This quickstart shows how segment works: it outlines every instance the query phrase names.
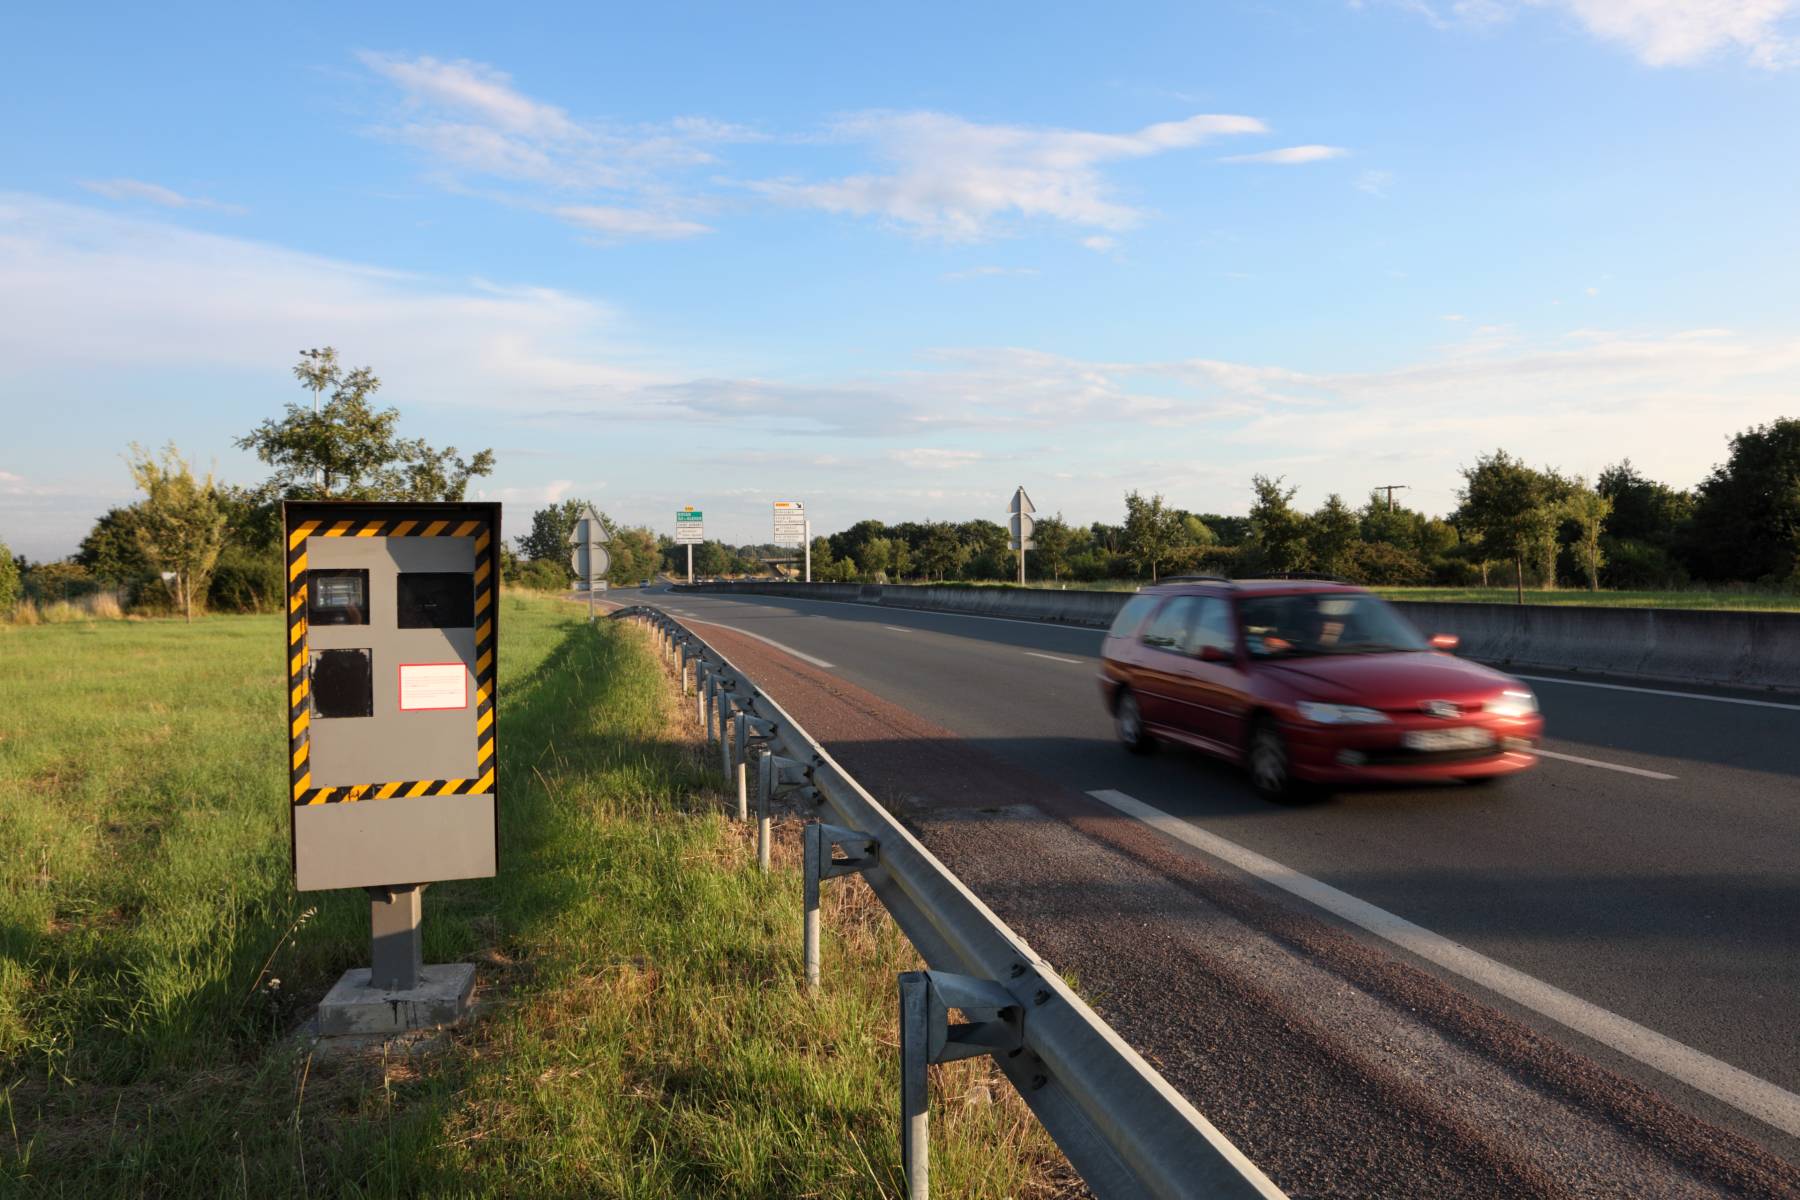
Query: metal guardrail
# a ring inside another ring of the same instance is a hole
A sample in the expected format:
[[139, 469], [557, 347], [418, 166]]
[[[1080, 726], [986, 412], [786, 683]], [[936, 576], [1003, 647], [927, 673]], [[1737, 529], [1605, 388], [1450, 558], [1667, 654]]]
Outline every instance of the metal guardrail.
[[[612, 614], [646, 622], [658, 636], [661, 652], [694, 697], [696, 720], [717, 743], [727, 778], [737, 782], [737, 817], [747, 820], [753, 760], [760, 865], [769, 869], [770, 806], [779, 793], [797, 796], [821, 817], [805, 826], [803, 963], [809, 987], [819, 979], [819, 890], [825, 879], [859, 872], [929, 967], [899, 975], [902, 1160], [910, 1198], [924, 1200], [929, 1191], [926, 1064], [990, 1054], [1098, 1198], [1284, 1197], [1274, 1184], [1063, 983], [1058, 974], [843, 769], [793, 718], [718, 651], [660, 609], [639, 605]], [[968, 1020], [951, 1024], [952, 1009]]]

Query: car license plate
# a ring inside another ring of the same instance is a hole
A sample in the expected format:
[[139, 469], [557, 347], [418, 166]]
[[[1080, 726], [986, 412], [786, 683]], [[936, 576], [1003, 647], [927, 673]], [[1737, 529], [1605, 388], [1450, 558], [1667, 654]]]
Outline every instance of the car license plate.
[[1494, 736], [1487, 730], [1476, 726], [1442, 730], [1411, 731], [1403, 734], [1402, 745], [1409, 750], [1429, 752], [1481, 748], [1493, 744]]

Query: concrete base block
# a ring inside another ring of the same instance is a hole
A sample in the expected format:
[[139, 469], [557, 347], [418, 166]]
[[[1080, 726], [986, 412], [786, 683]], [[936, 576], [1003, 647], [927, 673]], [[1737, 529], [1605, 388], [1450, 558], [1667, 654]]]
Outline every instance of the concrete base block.
[[423, 967], [418, 987], [400, 992], [369, 987], [370, 968], [354, 968], [345, 972], [320, 1003], [316, 1027], [317, 1034], [325, 1037], [393, 1035], [455, 1022], [469, 1011], [475, 980], [475, 965], [471, 963], [432, 964]]

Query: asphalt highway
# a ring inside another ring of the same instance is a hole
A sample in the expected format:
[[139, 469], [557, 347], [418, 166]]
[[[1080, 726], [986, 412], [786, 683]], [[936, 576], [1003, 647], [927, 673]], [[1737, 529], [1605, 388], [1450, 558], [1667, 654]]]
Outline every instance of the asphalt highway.
[[[1800, 1136], [1792, 1122], [1800, 1072], [1800, 699], [1530, 676], [1546, 717], [1546, 755], [1534, 769], [1497, 785], [1359, 791], [1302, 807], [1271, 806], [1256, 796], [1235, 769], [1182, 750], [1136, 759], [1117, 746], [1095, 684], [1100, 632], [1050, 625], [765, 596], [729, 597], [655, 590], [643, 598], [681, 617], [733, 629], [942, 726], [989, 755], [1082, 796], [1117, 799], [1131, 815], [1152, 814], [1200, 833], [1200, 848], [1238, 847], [1282, 872], [1298, 873], [1438, 937], [1442, 944], [1521, 974], [1559, 999], [1548, 1008], [1424, 953], [1421, 965], [1610, 1067], [1791, 1159]], [[1692, 1088], [1632, 1031], [1641, 1029], [1714, 1072]], [[1555, 1006], [1568, 998], [1600, 1013], [1601, 1034]], [[1416, 944], [1386, 948], [1415, 959]]]

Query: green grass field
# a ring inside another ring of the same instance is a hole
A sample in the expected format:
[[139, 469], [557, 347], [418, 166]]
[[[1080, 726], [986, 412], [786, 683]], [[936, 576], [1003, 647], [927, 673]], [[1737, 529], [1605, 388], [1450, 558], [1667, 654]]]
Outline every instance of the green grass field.
[[[817, 998], [798, 989], [800, 894], [789, 827], [773, 875], [758, 873], [741, 831], [722, 819], [719, 787], [642, 635], [620, 625], [587, 626], [578, 607], [509, 594], [502, 602], [502, 870], [498, 879], [433, 885], [425, 895], [427, 961], [475, 960], [488, 1015], [424, 1051], [318, 1057], [294, 1031], [332, 979], [367, 958], [367, 899], [360, 893], [294, 894], [288, 876], [280, 627], [273, 616], [0, 629], [0, 1193], [57, 1196], [878, 1196], [899, 1194], [893, 974], [916, 963], [860, 880], [828, 886], [825, 987]], [[964, 1062], [935, 1072], [934, 1176], [945, 1196], [1050, 1195], [1066, 1167], [999, 1075]]]

